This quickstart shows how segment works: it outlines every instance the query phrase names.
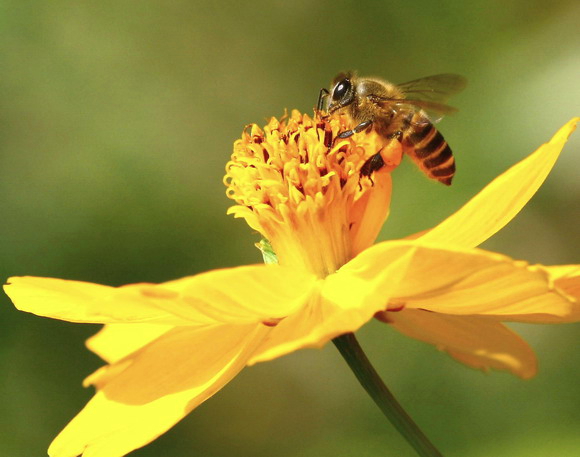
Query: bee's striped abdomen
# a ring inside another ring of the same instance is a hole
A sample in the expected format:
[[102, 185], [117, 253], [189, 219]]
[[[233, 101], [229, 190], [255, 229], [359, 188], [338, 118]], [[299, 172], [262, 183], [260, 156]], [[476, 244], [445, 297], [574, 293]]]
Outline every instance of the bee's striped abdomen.
[[404, 136], [404, 141], [407, 146], [405, 149], [408, 154], [430, 178], [435, 179], [446, 185], [450, 185], [455, 172], [455, 162], [450, 147], [440, 133], [427, 118], [419, 114], [416, 114]]

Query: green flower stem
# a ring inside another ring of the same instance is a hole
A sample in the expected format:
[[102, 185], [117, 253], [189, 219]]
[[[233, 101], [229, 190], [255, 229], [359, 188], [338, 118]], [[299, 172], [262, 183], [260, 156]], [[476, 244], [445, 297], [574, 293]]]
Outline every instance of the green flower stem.
[[392, 424], [421, 457], [442, 457], [442, 455], [428, 439], [401, 406], [383, 382], [369, 361], [355, 337], [354, 333], [347, 333], [332, 340], [360, 383]]

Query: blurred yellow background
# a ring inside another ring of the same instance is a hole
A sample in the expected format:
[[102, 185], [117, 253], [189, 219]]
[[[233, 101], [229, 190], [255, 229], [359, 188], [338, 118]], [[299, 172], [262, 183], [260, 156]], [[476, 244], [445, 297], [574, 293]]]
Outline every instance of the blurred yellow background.
[[[226, 2], [50, 1], [6, 1], [0, 5], [0, 45], [2, 60], [0, 83], [0, 272], [3, 280], [11, 275], [35, 275], [68, 278], [115, 285], [142, 281], [159, 282], [214, 268], [261, 262], [253, 243], [259, 239], [243, 222], [224, 215], [229, 204], [221, 178], [233, 144], [246, 124], [282, 114], [285, 107], [311, 112], [319, 92], [339, 70], [352, 69], [400, 82], [443, 72], [459, 73], [470, 79], [468, 89], [451, 101], [461, 111], [438, 124], [455, 153], [458, 171], [451, 189], [427, 179], [408, 161], [395, 171], [392, 212], [380, 238], [400, 237], [429, 227], [451, 213], [497, 175], [535, 149], [580, 110], [580, 4], [576, 1], [432, 1], [348, 2], [343, 0]], [[384, 325], [373, 321], [359, 332], [359, 339], [382, 376], [421, 427], [446, 456], [477, 457], [551, 456], [576, 457], [580, 454], [579, 325], [517, 327], [538, 353], [540, 374], [525, 382], [502, 373], [483, 374], [462, 366], [429, 346], [400, 336]], [[359, 386], [334, 347], [305, 351], [243, 371], [230, 385], [153, 444], [130, 455], [141, 456], [268, 457], [415, 456]], [[52, 439], [92, 395], [80, 381], [102, 363], [84, 348], [84, 340], [99, 328], [42, 319], [16, 311], [4, 295], [0, 308], [0, 455], [10, 457], [42, 456]], [[545, 185], [525, 210], [484, 247], [534, 262], [551, 264], [580, 262], [580, 132], [575, 133]]]

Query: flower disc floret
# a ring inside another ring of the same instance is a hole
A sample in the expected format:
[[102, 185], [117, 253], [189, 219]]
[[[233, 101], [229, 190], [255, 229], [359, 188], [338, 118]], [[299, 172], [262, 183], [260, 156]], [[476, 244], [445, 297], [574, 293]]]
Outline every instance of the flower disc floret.
[[[294, 111], [287, 119], [278, 120], [273, 117], [263, 129], [255, 124], [246, 127], [241, 138], [235, 142], [232, 156], [226, 167], [227, 195], [238, 204], [229, 209], [229, 213], [246, 219], [249, 225], [270, 241], [282, 264], [307, 265], [309, 269], [323, 276], [334, 271], [353, 256], [353, 249], [358, 243], [360, 217], [369, 200], [365, 195], [374, 190], [379, 191], [389, 189], [380, 196], [383, 201], [375, 224], [378, 231], [386, 216], [390, 194], [390, 179], [385, 172], [374, 180], [361, 179], [359, 171], [368, 158], [382, 147], [382, 138], [373, 135], [364, 137], [365, 144], [351, 139], [341, 139], [337, 135], [346, 129], [343, 118], [337, 117], [325, 118], [317, 115], [313, 118]], [[316, 254], [324, 250], [324, 255]]]

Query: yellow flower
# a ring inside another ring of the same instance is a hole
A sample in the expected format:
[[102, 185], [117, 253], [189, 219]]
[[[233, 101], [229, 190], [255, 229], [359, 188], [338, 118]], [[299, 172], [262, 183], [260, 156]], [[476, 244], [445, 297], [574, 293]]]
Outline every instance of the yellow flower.
[[[337, 133], [345, 129], [341, 119], [321, 120], [293, 112], [287, 121], [272, 120], [263, 130], [254, 125], [236, 142], [226, 177], [229, 195], [238, 204], [229, 210], [271, 241], [280, 265], [255, 265], [213, 271], [161, 284], [134, 284], [116, 288], [77, 281], [30, 277], [12, 277], [4, 288], [18, 309], [67, 321], [108, 324], [86, 344], [108, 363], [84, 381], [97, 387], [97, 393], [52, 443], [48, 453], [54, 457], [117, 457], [152, 441], [226, 384], [246, 365], [269, 360], [304, 347], [319, 347], [338, 335], [355, 331], [375, 315], [409, 336], [437, 345], [462, 362], [479, 369], [503, 369], [527, 379], [536, 372], [535, 357], [529, 346], [500, 321], [541, 322], [568, 322], [580, 320], [580, 265], [548, 267], [533, 265], [475, 247], [506, 225], [536, 192], [550, 170], [579, 119], [572, 119], [546, 144], [492, 182], [461, 209], [433, 229], [407, 239], [372, 244], [389, 211], [391, 172], [401, 159], [401, 150], [384, 144], [379, 136], [361, 134], [345, 140], [336, 139]], [[360, 177], [358, 172], [365, 161], [382, 147], [387, 166], [369, 179]]]

